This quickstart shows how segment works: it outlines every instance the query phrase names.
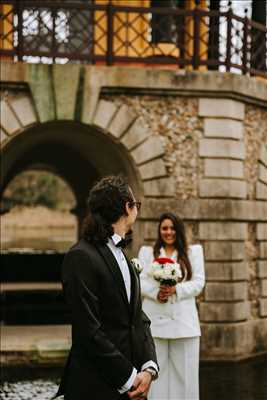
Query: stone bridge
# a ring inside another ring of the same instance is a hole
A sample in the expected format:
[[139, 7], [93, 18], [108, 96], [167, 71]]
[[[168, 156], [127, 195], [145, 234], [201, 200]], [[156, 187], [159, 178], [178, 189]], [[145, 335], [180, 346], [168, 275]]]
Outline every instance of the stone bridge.
[[131, 250], [134, 255], [141, 244], [154, 242], [156, 234], [157, 219], [162, 212], [171, 210], [184, 217], [191, 242], [202, 242], [205, 252], [207, 285], [198, 303], [202, 325], [202, 359], [239, 359], [267, 350], [267, 83], [255, 78], [215, 72], [184, 72], [165, 69], [71, 65], [36, 65], [5, 62], [2, 66], [1, 121], [1, 148], [3, 153], [2, 192], [13, 178], [26, 168], [39, 168], [51, 170], [65, 179], [75, 193], [77, 218], [81, 221], [84, 213], [86, 196], [93, 182], [103, 175], [122, 173], [127, 176], [138, 198], [144, 203], [135, 231], [135, 241]]

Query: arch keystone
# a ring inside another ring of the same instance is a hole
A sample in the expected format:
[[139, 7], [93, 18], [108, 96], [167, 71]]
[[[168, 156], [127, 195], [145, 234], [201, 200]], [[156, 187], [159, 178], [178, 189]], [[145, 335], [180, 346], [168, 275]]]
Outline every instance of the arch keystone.
[[103, 74], [102, 70], [95, 69], [89, 65], [84, 68], [84, 81], [83, 88], [82, 111], [82, 115], [81, 122], [88, 124], [92, 123], [95, 113], [99, 99], [100, 92], [103, 85], [105, 81], [105, 77]]
[[53, 83], [54, 87], [55, 97], [56, 115], [57, 119], [69, 120], [73, 120], [75, 116], [75, 110], [77, 94], [79, 82], [80, 74], [80, 65], [70, 64], [66, 65], [54, 64], [52, 67]]

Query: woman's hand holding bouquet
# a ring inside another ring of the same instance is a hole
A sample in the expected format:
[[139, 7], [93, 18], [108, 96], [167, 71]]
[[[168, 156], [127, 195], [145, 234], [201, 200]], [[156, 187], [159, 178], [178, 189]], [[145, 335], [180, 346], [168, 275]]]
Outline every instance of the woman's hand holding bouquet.
[[152, 265], [151, 270], [151, 275], [154, 279], [160, 283], [159, 290], [157, 298], [158, 298], [159, 302], [163, 303], [167, 302], [169, 297], [176, 293], [176, 284], [184, 279], [182, 271], [180, 264], [174, 261], [173, 259], [164, 257], [160, 257], [155, 259]]

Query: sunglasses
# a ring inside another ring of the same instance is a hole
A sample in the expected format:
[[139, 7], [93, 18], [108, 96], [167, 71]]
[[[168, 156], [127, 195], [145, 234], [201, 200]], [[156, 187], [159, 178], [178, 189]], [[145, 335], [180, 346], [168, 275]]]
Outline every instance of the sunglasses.
[[136, 206], [137, 210], [139, 211], [141, 207], [141, 204], [143, 204], [139, 201], [132, 201], [131, 204], [132, 206]]

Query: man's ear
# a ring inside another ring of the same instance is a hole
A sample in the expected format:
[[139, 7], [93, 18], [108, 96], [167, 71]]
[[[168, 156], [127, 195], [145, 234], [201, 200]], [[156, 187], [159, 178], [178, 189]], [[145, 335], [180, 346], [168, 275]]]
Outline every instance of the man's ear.
[[127, 201], [125, 204], [125, 212], [126, 216], [128, 216], [130, 212], [131, 208], [130, 206], [130, 202]]

